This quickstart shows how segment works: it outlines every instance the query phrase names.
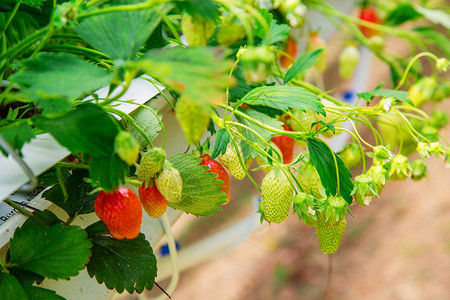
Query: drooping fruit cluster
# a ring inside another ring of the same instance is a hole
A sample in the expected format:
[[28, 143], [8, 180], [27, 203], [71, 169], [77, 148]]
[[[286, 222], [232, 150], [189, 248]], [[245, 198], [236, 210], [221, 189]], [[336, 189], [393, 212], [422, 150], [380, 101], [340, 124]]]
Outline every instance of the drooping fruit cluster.
[[142, 219], [142, 209], [141, 204], [137, 195], [129, 189], [124, 187], [120, 187], [112, 192], [100, 191], [94, 203], [95, 212], [107, 227], [112, 236], [117, 239], [124, 239], [122, 238], [131, 239], [135, 238], [139, 235]]

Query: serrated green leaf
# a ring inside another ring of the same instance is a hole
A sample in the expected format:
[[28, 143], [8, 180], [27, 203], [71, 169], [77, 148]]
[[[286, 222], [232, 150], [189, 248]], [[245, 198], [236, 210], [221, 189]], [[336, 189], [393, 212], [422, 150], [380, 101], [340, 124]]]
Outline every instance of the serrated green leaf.
[[284, 78], [283, 80], [285, 84], [294, 78], [301, 74], [306, 70], [310, 68], [317, 62], [318, 58], [318, 56], [322, 53], [323, 49], [321, 48], [313, 51], [307, 52], [300, 55], [292, 65], [286, 73]]
[[407, 3], [402, 3], [397, 6], [394, 10], [390, 11], [387, 17], [386, 18], [385, 25], [388, 26], [397, 26], [404, 23], [405, 22], [413, 20], [418, 18], [422, 16], [422, 14], [417, 11], [411, 4]]
[[216, 158], [219, 154], [223, 154], [226, 152], [227, 146], [230, 140], [230, 136], [228, 131], [224, 128], [220, 128], [217, 132], [215, 136], [215, 140], [213, 153], [211, 155], [211, 160]]
[[[156, 112], [154, 114], [146, 108], [140, 107], [129, 114], [134, 120], [137, 125], [143, 130], [152, 141], [156, 138], [160, 131], [161, 127], [155, 115], [157, 113], [153, 108], [148, 108]], [[148, 145], [148, 141], [137, 131], [136, 127], [124, 120], [126, 129], [130, 132], [140, 145], [140, 148], [144, 148]], [[162, 120], [162, 116], [159, 116], [159, 119]]]
[[[239, 109], [243, 112], [252, 118], [257, 120], [264, 124], [277, 129], [283, 130], [282, 125], [284, 123], [267, 115], [258, 111], [251, 109]], [[277, 134], [260, 126], [238, 115], [235, 117], [243, 124], [257, 132], [265, 141], [270, 141], [271, 138]], [[243, 156], [244, 161], [251, 157], [255, 157], [259, 154], [249, 144], [244, 141], [242, 141], [240, 145]], [[242, 129], [242, 134], [249, 140], [253, 142], [258, 143], [265, 148], [262, 140], [252, 132], [246, 129]]]
[[72, 109], [72, 105], [71, 101], [65, 98], [39, 98], [32, 101], [37, 104], [38, 108], [42, 109], [42, 113], [43, 115], [67, 111]]
[[187, 1], [176, 2], [175, 5], [180, 11], [184, 11], [193, 16], [197, 15], [203, 18], [208, 19], [215, 22], [218, 18], [219, 14], [219, 9], [215, 2], [211, 0], [185, 0]]
[[58, 295], [55, 291], [35, 286], [25, 286], [23, 288], [29, 300], [63, 300], [66, 299]]
[[143, 234], [139, 234], [137, 238], [133, 239], [122, 239], [120, 240], [110, 237], [109, 232], [105, 225], [100, 220], [86, 228], [89, 238], [93, 245], [92, 250], [92, 255], [87, 267], [88, 272], [91, 277], [95, 277], [99, 283], [105, 283], [106, 287], [110, 289], [114, 289], [121, 294], [126, 289], [130, 294], [135, 291], [141, 294], [144, 289], [151, 290], [153, 286], [157, 271], [156, 260], [150, 245]]
[[[257, 19], [257, 21], [254, 27], [253, 32], [254, 36], [259, 37], [262, 41], [266, 35], [266, 30], [265, 30], [263, 25], [259, 22], [259, 19]], [[259, 9], [259, 12], [266, 22], [269, 27], [273, 19], [273, 15], [270, 13], [268, 9]]]
[[290, 31], [290, 27], [286, 24], [278, 24], [277, 21], [273, 20], [270, 22], [270, 26], [269, 31], [265, 36], [261, 42], [260, 45], [272, 45], [287, 38]]
[[328, 194], [332, 195], [336, 195], [338, 192], [337, 178], [336, 165], [333, 156], [336, 158], [338, 168], [339, 180], [339, 194], [345, 199], [348, 204], [352, 203], [351, 191], [353, 190], [353, 184], [351, 180], [352, 176], [351, 172], [346, 168], [343, 162], [336, 153], [332, 152], [324, 142], [316, 138], [307, 138], [307, 145], [311, 160], [319, 175], [320, 179]]
[[[158, 12], [165, 15], [173, 6], [169, 4], [161, 4], [148, 9], [134, 10], [123, 10], [90, 16], [81, 21], [79, 26], [74, 29], [82, 38], [96, 49], [108, 55], [115, 60], [132, 60], [161, 21], [161, 16]], [[141, 0], [116, 0], [111, 2], [114, 5], [124, 5], [141, 3]]]
[[[35, 136], [33, 132], [29, 123], [25, 120], [20, 120], [4, 127], [0, 128], [0, 135], [10, 144], [13, 149], [17, 150], [21, 150], [24, 144], [32, 140]], [[6, 152], [1, 146], [0, 148], [5, 156], [8, 156], [8, 152]]]
[[43, 198], [51, 202], [64, 209], [73, 220], [77, 215], [90, 213], [94, 211], [94, 206], [93, 206], [97, 193], [91, 194], [89, 193], [93, 190], [92, 186], [84, 181], [84, 177], [89, 177], [88, 170], [76, 169], [72, 171], [72, 175], [64, 182], [69, 197], [65, 200], [60, 184], [55, 185], [51, 188], [43, 193]]
[[82, 270], [89, 260], [91, 253], [90, 249], [92, 245], [88, 239], [85, 231], [76, 226], [65, 227], [61, 224], [50, 226], [26, 226], [16, 229], [13, 237], [10, 241], [10, 263], [24, 270], [30, 271], [52, 279], [66, 279], [77, 274]]
[[7, 269], [10, 273], [10, 274], [15, 276], [19, 281], [23, 287], [28, 285], [32, 285], [36, 282], [38, 284], [42, 283], [42, 281], [46, 278], [42, 276], [32, 272], [24, 270], [15, 267], [11, 267]]
[[109, 157], [102, 157], [92, 158], [90, 162], [90, 176], [92, 180], [93, 185], [102, 187], [105, 191], [111, 191], [115, 188], [117, 188], [120, 184], [125, 182], [125, 177], [128, 173], [130, 167], [114, 153]]
[[304, 111], [309, 109], [325, 116], [326, 113], [318, 96], [302, 88], [284, 85], [282, 86], [265, 86], [256, 88], [247, 93], [241, 100], [243, 102], [250, 105], [262, 105], [286, 111], [290, 108], [295, 108]]
[[428, 20], [436, 24], [444, 26], [446, 29], [450, 29], [450, 15], [446, 12], [444, 10], [440, 10], [430, 9], [420, 6], [415, 7], [418, 13], [422, 15]]
[[157, 78], [165, 83], [178, 92], [198, 101], [213, 103], [221, 102], [224, 96], [224, 92], [228, 82], [228, 73], [231, 67], [231, 63], [224, 59], [223, 53], [216, 49], [209, 47], [190, 47], [188, 48], [174, 47], [164, 49], [154, 50], [147, 53], [143, 58], [136, 62], [136, 65], [149, 75]]
[[2, 273], [0, 271], [0, 299], [5, 300], [27, 299], [27, 296], [20, 283], [15, 276], [11, 275], [12, 274]]
[[178, 209], [197, 216], [202, 216], [215, 215], [215, 212], [222, 209], [218, 206], [226, 202], [226, 194], [222, 191], [223, 185], [222, 186], [223, 181], [217, 178], [217, 174], [212, 172], [208, 172], [209, 168], [203, 165], [200, 165], [201, 159], [188, 154], [186, 155], [178, 154], [169, 159], [172, 164], [180, 173], [183, 184], [182, 197], [179, 203], [169, 203], [168, 205], [174, 209]]
[[36, 211], [34, 212], [32, 217], [28, 218], [22, 226], [23, 227], [29, 227], [27, 226], [33, 227], [46, 226], [50, 226], [58, 224], [62, 224], [59, 218], [52, 212], [48, 210], [43, 210], [45, 211]]
[[64, 97], [70, 100], [78, 99], [93, 91], [109, 84], [113, 77], [113, 73], [107, 71], [73, 55], [62, 53], [58, 54], [46, 53], [39, 53], [36, 58], [25, 60], [22, 64], [25, 68], [25, 71], [16, 73], [10, 77], [22, 87], [25, 94], [33, 99], [46, 98], [55, 98]]
[[35, 115], [32, 120], [35, 126], [48, 132], [62, 145], [74, 153], [82, 153], [89, 154], [95, 157], [108, 157], [114, 152], [114, 141], [118, 131], [118, 127], [114, 119], [101, 108], [94, 104], [86, 103], [76, 107], [75, 110], [62, 114], [47, 116]]
[[411, 105], [413, 105], [412, 101], [408, 98], [408, 93], [409, 92], [405, 91], [386, 89], [374, 89], [374, 90], [356, 94], [360, 97], [369, 102], [371, 101], [373, 97], [377, 96], [386, 97], [391, 97], [407, 103]]

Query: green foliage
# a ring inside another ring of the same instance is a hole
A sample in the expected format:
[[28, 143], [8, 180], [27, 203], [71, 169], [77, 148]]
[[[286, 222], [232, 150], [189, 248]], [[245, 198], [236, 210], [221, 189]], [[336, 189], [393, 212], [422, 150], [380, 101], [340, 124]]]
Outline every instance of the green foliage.
[[50, 201], [65, 210], [73, 220], [77, 215], [90, 213], [94, 211], [94, 206], [93, 206], [97, 193], [92, 194], [93, 187], [84, 181], [84, 178], [88, 178], [89, 175], [87, 170], [76, 169], [72, 171], [72, 175], [65, 180], [64, 185], [67, 190], [68, 196], [66, 200], [63, 194], [61, 185], [57, 184], [45, 192], [44, 192], [43, 196], [46, 200]]
[[269, 30], [266, 32], [262, 24], [258, 22], [254, 29], [254, 35], [262, 39], [259, 45], [272, 45], [283, 40], [287, 39], [290, 29], [290, 27], [286, 24], [278, 24], [276, 20], [273, 19], [273, 15], [266, 9], [260, 9], [259, 11], [269, 26]]
[[172, 164], [180, 173], [183, 184], [182, 197], [180, 203], [169, 203], [170, 207], [181, 210], [196, 216], [202, 216], [215, 215], [215, 211], [221, 210], [219, 205], [224, 203], [226, 199], [226, 194], [222, 190], [223, 186], [222, 181], [217, 179], [217, 174], [208, 171], [208, 166], [200, 165], [201, 159], [190, 155], [178, 154], [169, 159]]
[[114, 289], [121, 294], [126, 289], [130, 294], [135, 291], [138, 293], [142, 293], [144, 289], [151, 290], [153, 286], [156, 275], [156, 259], [149, 243], [141, 233], [137, 238], [129, 240], [127, 239], [118, 240], [111, 237], [107, 228], [100, 220], [86, 228], [89, 240], [93, 243], [92, 251], [92, 255], [87, 267], [88, 272], [91, 277], [95, 277], [99, 283], [105, 283], [106, 287], [110, 289]]
[[[161, 129], [161, 127], [156, 116], [157, 112], [153, 109], [149, 107], [145, 108], [144, 107], [140, 107], [130, 113], [130, 115], [134, 121], [145, 133], [149, 138], [151, 140], [155, 139], [159, 133]], [[124, 120], [125, 126], [128, 131], [133, 135], [139, 144], [141, 148], [147, 147], [148, 142], [137, 130], [135, 126]], [[159, 119], [162, 120], [162, 116], [158, 116]], [[150, 110], [154, 111], [153, 114]]]
[[219, 16], [219, 12], [218, 7], [214, 1], [210, 0], [187, 0], [185, 1], [175, 2], [175, 6], [179, 9], [178, 10], [186, 12], [192, 16], [199, 16], [203, 18], [208, 19], [215, 22]]
[[10, 263], [21, 269], [33, 272], [46, 277], [54, 279], [65, 279], [77, 275], [80, 270], [82, 270], [89, 260], [91, 253], [90, 249], [92, 245], [87, 238], [87, 235], [85, 231], [75, 226], [66, 227], [60, 224], [49, 226], [23, 226], [15, 231], [13, 238], [10, 241]]
[[27, 299], [27, 296], [20, 283], [16, 278], [16, 277], [10, 274], [0, 272], [0, 299], [5, 300]]
[[[23, 61], [22, 65], [26, 69], [22, 72], [14, 74], [11, 78], [21, 86], [25, 95], [34, 99], [40, 104], [41, 98], [50, 98], [58, 100], [63, 96], [69, 100], [74, 100], [106, 85], [109, 84], [112, 79], [113, 74], [105, 70], [75, 56], [63, 53], [59, 54], [41, 53], [34, 58]], [[67, 107], [67, 102], [61, 101], [64, 108]], [[54, 102], [53, 105], [58, 105]]]
[[422, 16], [414, 7], [414, 6], [409, 3], [403, 3], [399, 5], [393, 10], [392, 11], [391, 10], [386, 18], [385, 24], [388, 26], [395, 26], [405, 23], [403, 22], [411, 21], [418, 18]]
[[29, 300], [62, 300], [66, 299], [58, 295], [54, 291], [47, 289], [35, 286], [25, 286], [23, 288]]
[[93, 185], [101, 186], [105, 191], [111, 191], [125, 181], [125, 176], [128, 175], [129, 168], [127, 164], [123, 160], [119, 158], [117, 154], [113, 153], [110, 157], [93, 157], [90, 161], [90, 176], [92, 180]]
[[223, 154], [226, 152], [227, 146], [230, 140], [230, 136], [228, 131], [224, 128], [220, 128], [217, 132], [215, 136], [214, 149], [212, 154], [211, 155], [211, 159], [215, 159], [218, 155]]
[[286, 73], [283, 80], [285, 84], [296, 77], [301, 74], [305, 71], [310, 68], [317, 62], [318, 58], [318, 57], [322, 52], [323, 50], [324, 49], [320, 48], [313, 51], [303, 53], [298, 57]]
[[241, 100], [243, 102], [250, 105], [262, 105], [282, 110], [287, 110], [290, 108], [295, 108], [304, 111], [309, 109], [325, 116], [325, 112], [318, 96], [300, 87], [297, 87], [284, 85], [282, 86], [267, 86], [255, 88], [246, 94]]
[[387, 89], [382, 89], [376, 88], [375, 90], [356, 94], [360, 97], [369, 102], [376, 96], [385, 97], [390, 97], [407, 103], [412, 105], [412, 101], [408, 98], [408, 93], [407, 91], [403, 91]]
[[[319, 175], [320, 179], [328, 194], [333, 195], [339, 194], [345, 199], [348, 204], [352, 203], [351, 191], [353, 190], [353, 184], [351, 180], [352, 176], [351, 172], [347, 169], [342, 161], [336, 153], [332, 152], [330, 148], [322, 141], [316, 138], [308, 138], [307, 141], [308, 150], [310, 154], [311, 160]], [[338, 184], [338, 177], [339, 179], [339, 187]]]
[[[29, 123], [25, 120], [21, 120], [0, 128], [0, 134], [9, 144], [13, 149], [17, 150], [21, 150], [24, 144], [32, 140], [35, 136], [31, 128]], [[0, 146], [0, 149], [6, 157], [8, 154], [8, 152]]]
[[[130, 10], [116, 11], [105, 14], [91, 16], [81, 21], [79, 26], [75, 27], [75, 31], [86, 41], [96, 49], [106, 54], [115, 60], [132, 60], [161, 21], [161, 16], [158, 11], [165, 15], [170, 9], [172, 5], [158, 5], [152, 10]], [[122, 5], [139, 3], [142, 1], [136, 0], [114, 0], [111, 4]]]

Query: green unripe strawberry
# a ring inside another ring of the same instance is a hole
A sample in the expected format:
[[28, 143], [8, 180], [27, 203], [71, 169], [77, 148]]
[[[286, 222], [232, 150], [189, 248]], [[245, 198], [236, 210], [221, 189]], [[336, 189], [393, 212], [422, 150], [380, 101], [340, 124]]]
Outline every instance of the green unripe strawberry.
[[144, 183], [144, 187], [147, 187], [150, 181], [157, 173], [161, 172], [166, 156], [164, 150], [161, 148], [156, 147], [151, 149], [146, 153], [142, 156], [138, 170], [137, 175], [138, 179]]
[[344, 163], [347, 168], [350, 169], [357, 165], [357, 164], [361, 162], [362, 157], [361, 154], [361, 150], [358, 144], [353, 142], [348, 144], [338, 153], [338, 154], [341, 159]]
[[416, 83], [412, 85], [408, 92], [409, 93], [408, 97], [413, 103], [415, 107], [420, 107], [427, 102], [431, 100], [435, 91], [437, 85], [435, 77], [424, 77], [419, 79]]
[[181, 201], [182, 191], [182, 180], [180, 174], [178, 170], [174, 168], [170, 162], [166, 160], [162, 171], [155, 180], [156, 186], [159, 191], [168, 202], [178, 203]]
[[200, 102], [185, 96], [181, 96], [176, 104], [176, 117], [179, 123], [188, 143], [192, 145], [198, 143], [206, 130], [210, 120], [209, 108], [209, 104]]
[[279, 169], [276, 175], [275, 170], [271, 170], [264, 178], [261, 185], [261, 208], [265, 220], [270, 223], [270, 222], [279, 223], [285, 219], [286, 219], [289, 213], [293, 198], [294, 189], [286, 175]]
[[114, 145], [115, 151], [119, 157], [121, 159], [131, 166], [137, 161], [139, 154], [139, 146], [137, 142], [133, 136], [127, 131], [120, 131], [115, 138]]
[[403, 180], [409, 177], [411, 173], [411, 167], [407, 157], [401, 154], [398, 154], [392, 159], [388, 175], [390, 180], [396, 181]]
[[371, 37], [370, 37], [367, 42], [369, 47], [372, 52], [377, 53], [381, 52], [384, 48], [385, 47], [385, 43], [384, 38], [380, 35], [375, 35]]
[[[228, 144], [227, 147], [226, 152], [223, 154], [219, 154], [218, 158], [220, 162], [228, 171], [234, 178], [239, 179], [243, 179], [246, 175], [246, 174], [240, 163], [238, 155], [238, 153], [234, 147], [230, 144]], [[238, 147], [239, 151], [239, 155], [240, 155], [242, 159], [242, 155], [239, 146]], [[248, 160], [246, 163], [246, 167], [248, 167]]]
[[185, 12], [182, 17], [181, 24], [181, 28], [184, 35], [189, 46], [205, 46], [210, 38], [214, 32], [215, 25], [211, 20], [204, 19], [199, 16], [192, 16]]
[[217, 34], [216, 40], [218, 44], [225, 46], [226, 46], [230, 45], [239, 40], [245, 37], [245, 31], [242, 24], [237, 23], [237, 19], [235, 22], [231, 17], [228, 17], [224, 18], [223, 23], [219, 30]]
[[265, 46], [261, 46], [259, 47], [249, 47], [242, 51], [239, 57], [241, 61], [245, 71], [245, 77], [248, 82], [259, 82], [264, 81], [267, 77], [271, 70], [272, 65], [275, 60], [275, 56], [269, 47]]
[[346, 221], [345, 218], [337, 221], [333, 216], [327, 219], [325, 212], [317, 212], [317, 218], [316, 233], [318, 238], [319, 244], [323, 253], [328, 254], [332, 254], [336, 252], [342, 240], [346, 225]]
[[346, 46], [342, 51], [339, 57], [339, 72], [342, 78], [350, 78], [353, 74], [354, 70], [358, 63], [360, 58], [360, 54], [358, 49], [355, 43], [351, 43]]
[[379, 165], [372, 165], [367, 172], [367, 175], [371, 177], [376, 185], [377, 193], [379, 195], [385, 186], [387, 181], [387, 172], [388, 172], [383, 166]]
[[418, 159], [414, 161], [411, 163], [412, 173], [411, 177], [414, 181], [418, 181], [422, 179], [427, 176], [427, 167], [425, 163], [422, 159]]
[[312, 195], [319, 199], [323, 197], [321, 190], [323, 187], [319, 176], [316, 169], [312, 164], [308, 163], [299, 167], [299, 173], [297, 177], [298, 183], [299, 181], [300, 186], [305, 193]]
[[307, 226], [312, 227], [316, 227], [317, 223], [317, 216], [316, 211], [311, 207], [314, 207], [316, 199], [312, 196], [305, 193], [299, 192], [294, 196], [293, 201], [293, 206], [294, 212], [298, 213], [299, 220], [303, 221]]
[[369, 205], [373, 198], [378, 196], [377, 186], [373, 179], [369, 176], [365, 174], [361, 174], [363, 175], [356, 176], [353, 183], [354, 187], [351, 193], [354, 197], [356, 203], [361, 206], [365, 206]]

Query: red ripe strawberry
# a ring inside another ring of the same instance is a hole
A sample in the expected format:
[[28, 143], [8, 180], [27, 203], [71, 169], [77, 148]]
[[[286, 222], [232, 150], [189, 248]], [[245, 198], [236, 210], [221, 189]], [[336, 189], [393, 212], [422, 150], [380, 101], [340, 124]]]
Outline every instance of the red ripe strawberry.
[[224, 167], [217, 161], [215, 160], [211, 160], [211, 159], [210, 155], [206, 154], [206, 155], [199, 156], [202, 160], [200, 164], [208, 166], [211, 169], [207, 172], [213, 172], [217, 174], [219, 180], [220, 178], [223, 182], [223, 186], [222, 190], [226, 193], [227, 197], [226, 202], [223, 204], [228, 204], [230, 197], [230, 178], [228, 173]]
[[[271, 141], [276, 144], [281, 151], [283, 155], [283, 162], [284, 164], [288, 164], [292, 162], [293, 158], [293, 154], [294, 146], [295, 143], [293, 138], [291, 137], [285, 136], [281, 135], [283, 136], [277, 136], [272, 138]], [[283, 129], [286, 131], [292, 131], [291, 128], [286, 125], [283, 125]]]
[[144, 183], [142, 184], [138, 191], [139, 193], [139, 198], [144, 209], [149, 216], [153, 218], [158, 218], [164, 214], [168, 206], [168, 202], [158, 190], [155, 183], [151, 182], [146, 188]]
[[142, 207], [137, 195], [129, 189], [124, 187], [119, 187], [116, 191], [110, 192], [100, 191], [95, 201], [94, 206], [95, 212], [97, 215], [105, 224], [113, 237], [117, 239], [124, 239], [122, 238], [133, 239], [139, 236], [142, 219]]
[[[367, 5], [360, 8], [359, 16], [360, 20], [361, 20], [373, 23], [378, 24], [380, 23], [378, 15], [376, 11], [373, 6]], [[360, 29], [363, 34], [368, 38], [379, 34], [379, 31], [375, 29], [364, 26], [359, 26]]]

